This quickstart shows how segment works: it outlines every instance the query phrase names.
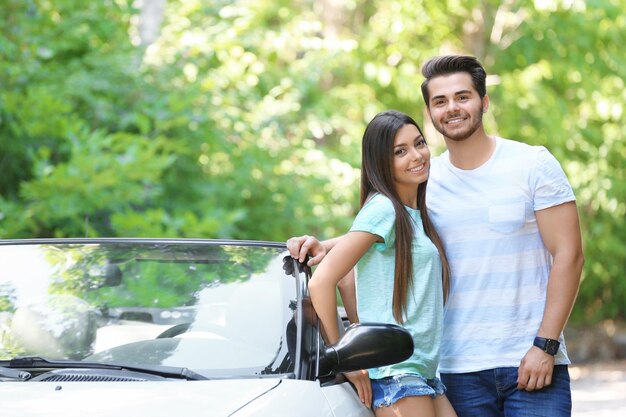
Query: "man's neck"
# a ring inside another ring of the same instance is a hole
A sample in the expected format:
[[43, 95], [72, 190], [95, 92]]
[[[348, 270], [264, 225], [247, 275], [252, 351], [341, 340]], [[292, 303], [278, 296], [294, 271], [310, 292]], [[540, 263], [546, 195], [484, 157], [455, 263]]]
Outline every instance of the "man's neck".
[[470, 170], [478, 168], [490, 159], [495, 149], [496, 142], [494, 137], [490, 136], [483, 132], [476, 134], [462, 141], [456, 141], [445, 138], [445, 141], [449, 152], [450, 162], [457, 168], [465, 170]]

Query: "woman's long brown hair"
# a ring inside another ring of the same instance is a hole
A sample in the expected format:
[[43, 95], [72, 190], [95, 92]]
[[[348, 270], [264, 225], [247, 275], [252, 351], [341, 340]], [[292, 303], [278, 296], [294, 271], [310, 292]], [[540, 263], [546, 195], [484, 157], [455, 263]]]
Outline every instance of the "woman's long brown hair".
[[[412, 242], [414, 234], [414, 230], [411, 217], [401, 201], [394, 185], [392, 170], [393, 164], [393, 148], [396, 135], [399, 129], [408, 124], [414, 125], [421, 134], [421, 130], [416, 122], [406, 114], [393, 110], [388, 110], [376, 115], [368, 125], [363, 136], [362, 147], [361, 190], [360, 200], [361, 208], [373, 193], [380, 193], [389, 198], [393, 204], [396, 216], [395, 271], [394, 275], [393, 316], [398, 323], [403, 323], [406, 315], [408, 294], [413, 282]], [[442, 242], [431, 221], [426, 206], [426, 197], [427, 181], [418, 185], [417, 196], [417, 204], [420, 211], [423, 225], [425, 232], [437, 249], [441, 258], [442, 268], [442, 281], [445, 303], [449, 289], [449, 266]]]

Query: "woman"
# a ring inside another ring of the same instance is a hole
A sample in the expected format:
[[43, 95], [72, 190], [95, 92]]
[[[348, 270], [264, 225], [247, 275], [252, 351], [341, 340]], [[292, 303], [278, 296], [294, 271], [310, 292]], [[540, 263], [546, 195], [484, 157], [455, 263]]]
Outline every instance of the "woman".
[[412, 334], [415, 346], [414, 354], [404, 362], [384, 367], [347, 373], [346, 377], [354, 384], [361, 400], [367, 405], [371, 404], [377, 417], [392, 416], [457, 416], [444, 394], [445, 388], [436, 376], [441, 339], [444, 296], [447, 292], [449, 271], [441, 242], [428, 217], [425, 205], [425, 195], [429, 171], [430, 153], [420, 129], [414, 119], [397, 111], [391, 110], [377, 114], [367, 126], [362, 140], [361, 207], [348, 234], [342, 237], [324, 258], [315, 271], [309, 284], [311, 298], [323, 326], [327, 343], [334, 344], [340, 339], [336, 317], [337, 305], [335, 291], [340, 280], [356, 266], [357, 275], [356, 284], [357, 314], [361, 322], [384, 322], [400, 324]]

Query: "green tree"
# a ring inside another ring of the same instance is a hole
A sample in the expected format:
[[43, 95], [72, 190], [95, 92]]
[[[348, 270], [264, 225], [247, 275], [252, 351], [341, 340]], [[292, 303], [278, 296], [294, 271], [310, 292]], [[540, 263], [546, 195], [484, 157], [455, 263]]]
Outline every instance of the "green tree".
[[[134, 8], [130, 0], [85, 3], [77, 0], [6, 0], [0, 10], [0, 225], [0, 237], [73, 236], [175, 236], [283, 240], [292, 235], [308, 233], [328, 238], [346, 231], [357, 208], [361, 135], [366, 124], [379, 110], [394, 108], [417, 115], [436, 154], [443, 143], [428, 121], [420, 94], [420, 64], [430, 56], [444, 53], [470, 53], [480, 58], [488, 70], [491, 105], [486, 120], [490, 133], [548, 147], [561, 162], [574, 187], [579, 203], [587, 263], [573, 320], [626, 319], [626, 286], [619, 273], [626, 267], [624, 148], [624, 55], [619, 48], [625, 43], [626, 23], [621, 0], [570, 1], [420, 0], [374, 1], [288, 0], [167, 0], [149, 14]], [[144, 18], [158, 23], [159, 31], [146, 36]]]

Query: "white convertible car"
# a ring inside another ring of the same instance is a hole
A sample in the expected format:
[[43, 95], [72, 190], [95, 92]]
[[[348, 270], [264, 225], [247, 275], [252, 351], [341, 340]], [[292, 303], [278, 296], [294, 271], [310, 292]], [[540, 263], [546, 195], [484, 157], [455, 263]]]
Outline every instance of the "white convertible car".
[[373, 416], [371, 410], [361, 404], [352, 386], [342, 377], [342, 372], [391, 364], [406, 359], [414, 349], [411, 336], [400, 327], [391, 324], [365, 323], [348, 327], [339, 344], [326, 347], [320, 335], [317, 316], [310, 303], [307, 288], [310, 270], [290, 257], [283, 243], [186, 239], [107, 239], [84, 239], [0, 240], [0, 407], [2, 416], [81, 417], [164, 416], [312, 416]]

